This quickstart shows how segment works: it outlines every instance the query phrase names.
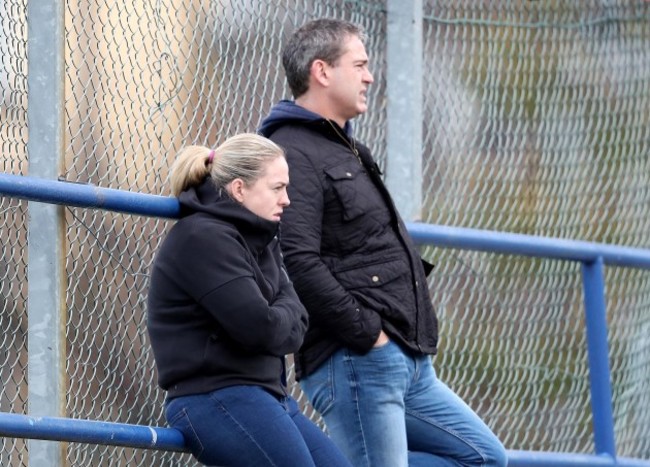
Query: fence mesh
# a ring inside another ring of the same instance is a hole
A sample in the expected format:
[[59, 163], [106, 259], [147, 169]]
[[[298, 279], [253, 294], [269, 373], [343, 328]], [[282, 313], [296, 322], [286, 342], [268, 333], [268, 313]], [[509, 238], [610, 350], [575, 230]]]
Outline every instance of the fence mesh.
[[[650, 225], [650, 2], [621, 0], [423, 1], [424, 222], [650, 247]], [[324, 0], [168, 0], [123, 2], [67, 0], [65, 4], [65, 174], [66, 180], [166, 195], [168, 170], [179, 147], [192, 143], [214, 145], [236, 132], [253, 131], [273, 102], [288, 96], [279, 58], [280, 46], [297, 25], [319, 16], [339, 17], [361, 23], [369, 34], [368, 51], [375, 80], [369, 95], [370, 111], [358, 120], [357, 137], [369, 144], [381, 165], [386, 162], [386, 7], [384, 1]], [[437, 265], [430, 283], [433, 300], [441, 318], [441, 349], [434, 361], [438, 374], [486, 420], [510, 449], [593, 452], [580, 268], [578, 264], [426, 247], [422, 253]], [[147, 276], [153, 255], [172, 222], [68, 207], [67, 211], [67, 416], [164, 426], [154, 366], [145, 331]], [[617, 451], [621, 455], [650, 459], [650, 285], [648, 272], [608, 267], [606, 283]], [[26, 310], [26, 203], [0, 197], [0, 332], [0, 410], [26, 414], [27, 387]], [[0, 140], [3, 172], [27, 175], [27, 0], [6, 0], [0, 7]], [[70, 443], [66, 449], [70, 465], [194, 465], [187, 455]], [[2, 438], [0, 465], [27, 466], [28, 455], [24, 441]]]
[[[27, 234], [26, 203], [0, 196], [0, 400], [0, 410], [24, 414], [27, 410], [27, 306]], [[6, 0], [0, 6], [0, 171], [26, 175], [27, 158], [26, 154], [27, 132], [26, 115], [27, 103], [26, 20], [24, 0]], [[0, 438], [0, 465], [27, 465], [27, 443], [23, 439]]]
[[[438, 1], [425, 4], [424, 21], [424, 220], [432, 223], [587, 240], [648, 248], [650, 117], [650, 4], [646, 2], [593, 1], [585, 2], [468, 2]], [[509, 428], [499, 431], [506, 445], [565, 452], [593, 452], [580, 273], [576, 264], [500, 257], [466, 252], [439, 252], [437, 273], [432, 285], [440, 298], [434, 300], [441, 312], [443, 351], [437, 362], [441, 376], [481, 407], [492, 426]], [[650, 458], [648, 395], [641, 388], [650, 383], [650, 341], [643, 332], [648, 330], [648, 272], [613, 269], [607, 271], [608, 312], [617, 449], [620, 454]], [[535, 413], [543, 413], [538, 425]]]

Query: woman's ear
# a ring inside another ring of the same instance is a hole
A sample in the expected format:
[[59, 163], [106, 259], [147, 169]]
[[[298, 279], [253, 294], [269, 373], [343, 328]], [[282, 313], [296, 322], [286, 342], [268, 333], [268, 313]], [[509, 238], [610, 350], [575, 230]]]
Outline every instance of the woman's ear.
[[227, 187], [229, 193], [231, 197], [240, 203], [243, 203], [244, 197], [243, 191], [244, 187], [244, 182], [240, 178], [236, 178], [229, 183]]

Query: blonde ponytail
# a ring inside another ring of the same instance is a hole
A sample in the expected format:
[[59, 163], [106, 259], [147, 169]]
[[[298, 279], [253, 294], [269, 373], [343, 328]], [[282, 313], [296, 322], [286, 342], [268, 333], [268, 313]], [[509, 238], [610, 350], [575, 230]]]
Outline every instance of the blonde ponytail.
[[202, 182], [206, 176], [210, 173], [211, 165], [209, 158], [211, 151], [209, 148], [202, 146], [188, 146], [181, 151], [178, 156], [171, 169], [170, 183], [172, 194], [177, 197], [183, 191]]
[[199, 184], [209, 175], [217, 188], [223, 188], [234, 179], [238, 178], [248, 185], [253, 183], [264, 174], [266, 163], [278, 157], [284, 157], [284, 151], [269, 139], [253, 133], [244, 133], [229, 138], [215, 150], [202, 146], [189, 146], [181, 150], [171, 169], [170, 182], [172, 194], [177, 197], [181, 192]]

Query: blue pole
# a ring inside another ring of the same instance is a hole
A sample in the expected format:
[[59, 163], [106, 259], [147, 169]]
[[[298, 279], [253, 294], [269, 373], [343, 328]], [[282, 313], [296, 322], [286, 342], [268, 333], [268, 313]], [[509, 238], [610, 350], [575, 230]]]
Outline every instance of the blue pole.
[[616, 458], [612, 403], [612, 394], [610, 377], [607, 326], [605, 303], [604, 262], [602, 256], [593, 261], [582, 263], [583, 268], [583, 286], [585, 306], [588, 353], [590, 376], [591, 399], [595, 448], [597, 454], [607, 454]]
[[0, 436], [7, 436], [41, 440], [62, 441], [141, 448], [182, 452], [187, 451], [183, 435], [176, 429], [97, 421], [56, 417], [38, 417], [19, 414], [0, 413]]
[[0, 195], [6, 195], [21, 199], [79, 207], [100, 209], [146, 216], [176, 218], [180, 216], [180, 207], [177, 198], [100, 187], [90, 184], [52, 180], [8, 174], [0, 174]]

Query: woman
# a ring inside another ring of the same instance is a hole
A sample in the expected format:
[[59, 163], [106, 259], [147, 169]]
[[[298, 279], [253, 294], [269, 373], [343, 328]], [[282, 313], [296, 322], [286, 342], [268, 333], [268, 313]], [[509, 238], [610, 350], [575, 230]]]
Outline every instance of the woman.
[[350, 465], [326, 435], [301, 413], [296, 402], [287, 392], [284, 355], [299, 350], [307, 325], [307, 313], [298, 299], [284, 270], [277, 236], [282, 212], [289, 203], [286, 188], [289, 181], [287, 164], [282, 150], [269, 140], [255, 134], [242, 134], [229, 139], [215, 150], [197, 146], [189, 146], [180, 153], [171, 173], [172, 192], [181, 203], [181, 218], [172, 228], [157, 254], [152, 270], [148, 302], [148, 330], [157, 367], [159, 384], [167, 393], [165, 415], [169, 424], [182, 432], [194, 457], [204, 464], [236, 466], [329, 466]]

